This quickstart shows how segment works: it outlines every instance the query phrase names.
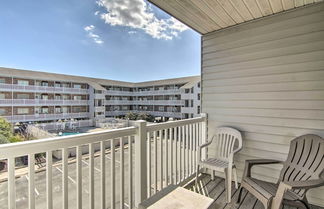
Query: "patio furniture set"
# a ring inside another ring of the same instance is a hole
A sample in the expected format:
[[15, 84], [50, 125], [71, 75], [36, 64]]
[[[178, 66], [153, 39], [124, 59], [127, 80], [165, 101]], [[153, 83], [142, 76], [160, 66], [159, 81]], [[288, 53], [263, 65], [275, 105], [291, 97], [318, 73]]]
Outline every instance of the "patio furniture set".
[[[246, 160], [244, 174], [238, 191], [237, 206], [242, 200], [242, 191], [244, 189], [256, 198], [263, 205], [265, 209], [280, 209], [282, 204], [294, 206], [300, 208], [310, 209], [306, 196], [307, 190], [318, 187], [324, 186], [324, 138], [313, 134], [307, 134], [297, 137], [291, 141], [288, 155], [286, 161], [281, 161], [269, 159], [260, 159]], [[197, 188], [199, 172], [201, 168], [206, 168], [211, 170], [211, 180], [214, 180], [214, 171], [223, 172], [225, 175], [226, 203], [230, 203], [232, 194], [232, 175], [235, 183], [235, 188], [238, 189], [238, 183], [236, 169], [234, 162], [234, 154], [238, 152], [242, 149], [242, 138], [241, 134], [238, 130], [227, 127], [222, 127], [217, 129], [211, 140], [206, 143], [199, 146], [195, 186]], [[142, 203], [139, 208], [147, 208], [151, 209], [160, 208], [170, 208], [174, 209], [187, 208], [210, 208], [214, 200], [210, 198], [174, 185], [170, 185]], [[284, 164], [277, 183], [269, 182], [252, 177], [251, 172], [253, 166], [260, 165], [266, 165], [269, 164]], [[201, 154], [203, 149], [214, 149], [214, 153], [206, 158], [202, 158]]]

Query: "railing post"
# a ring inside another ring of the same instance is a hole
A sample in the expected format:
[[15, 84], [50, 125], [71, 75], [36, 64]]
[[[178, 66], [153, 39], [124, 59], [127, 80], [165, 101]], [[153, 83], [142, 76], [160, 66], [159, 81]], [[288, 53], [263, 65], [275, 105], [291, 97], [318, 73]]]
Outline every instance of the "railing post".
[[147, 135], [146, 126], [146, 121], [142, 120], [138, 120], [140, 121], [136, 121], [135, 125], [137, 128], [137, 132], [135, 136], [135, 186], [134, 190], [136, 191], [135, 194], [135, 207], [139, 207], [138, 206], [141, 202], [147, 198], [147, 146], [146, 139]]
[[[201, 113], [201, 117], [205, 118], [204, 119], [204, 121], [202, 123], [202, 131], [201, 129], [202, 133], [201, 133], [202, 135], [202, 139], [201, 144], [202, 144], [206, 143], [208, 138], [207, 131], [207, 114], [205, 113]], [[202, 149], [201, 158], [203, 160], [207, 158], [207, 154], [206, 149]]]

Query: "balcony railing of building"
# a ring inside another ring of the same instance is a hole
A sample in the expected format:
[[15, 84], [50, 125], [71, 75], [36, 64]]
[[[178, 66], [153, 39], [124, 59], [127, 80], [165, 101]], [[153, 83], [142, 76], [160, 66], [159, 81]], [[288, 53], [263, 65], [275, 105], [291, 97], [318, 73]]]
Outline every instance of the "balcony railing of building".
[[49, 114], [42, 114], [24, 115], [19, 115], [5, 116], [1, 116], [11, 122], [25, 122], [30, 121], [49, 120], [70, 119], [71, 118], [87, 118], [90, 116], [89, 112], [82, 112], [78, 113], [67, 113]]
[[35, 92], [58, 93], [81, 93], [86, 94], [88, 93], [88, 89], [77, 88], [61, 87], [53, 87], [43, 86], [27, 85], [7, 84], [0, 84], [0, 90], [13, 91], [31, 92]]
[[172, 112], [156, 111], [138, 110], [115, 110], [107, 111], [107, 109], [105, 113], [107, 117], [108, 116], [113, 116], [124, 115], [130, 112], [141, 113], [145, 113], [150, 114], [157, 117], [171, 117], [182, 118], [182, 113], [180, 112]]
[[106, 100], [105, 103], [105, 105], [184, 105], [184, 101], [182, 100]]
[[[28, 156], [28, 194], [26, 198], [25, 208], [34, 209], [36, 205], [35, 196], [35, 156], [43, 152], [46, 159], [44, 175], [46, 187], [44, 198], [45, 203], [43, 208], [52, 209], [54, 204], [58, 206], [58, 202], [66, 209], [70, 206], [81, 208], [84, 203], [83, 199], [87, 196], [87, 208], [114, 208], [123, 205], [133, 208], [137, 207], [139, 203], [170, 184], [182, 184], [195, 173], [197, 149], [198, 146], [206, 141], [206, 115], [196, 118], [149, 125], [144, 121], [137, 121], [133, 127], [62, 137], [30, 141], [20, 143], [0, 145], [0, 160], [6, 160], [8, 168], [8, 191], [2, 194], [7, 194], [8, 202], [7, 208], [15, 209], [17, 200], [15, 159], [22, 156]], [[57, 176], [53, 175], [53, 151], [61, 150], [62, 155], [61, 166], [62, 179], [59, 183], [62, 189], [59, 197], [53, 196], [53, 189], [57, 190]], [[68, 183], [72, 179], [68, 174], [72, 172], [76, 173], [74, 189]], [[87, 170], [85, 173], [83, 164], [84, 160], [83, 152], [86, 147], [87, 152]], [[77, 154], [72, 162], [69, 157], [72, 151]]]
[[167, 90], [159, 90], [141, 91], [137, 91], [133, 92], [127, 91], [107, 90], [106, 89], [105, 94], [111, 96], [111, 95], [116, 96], [142, 96], [149, 95], [147, 96], [156, 95], [168, 95], [181, 94], [181, 90], [179, 89], [171, 89]]
[[69, 105], [67, 106], [74, 105], [89, 105], [89, 100], [59, 100], [53, 99], [55, 100], [47, 99], [49, 100], [39, 99], [0, 99], [0, 106], [19, 106], [38, 105]]

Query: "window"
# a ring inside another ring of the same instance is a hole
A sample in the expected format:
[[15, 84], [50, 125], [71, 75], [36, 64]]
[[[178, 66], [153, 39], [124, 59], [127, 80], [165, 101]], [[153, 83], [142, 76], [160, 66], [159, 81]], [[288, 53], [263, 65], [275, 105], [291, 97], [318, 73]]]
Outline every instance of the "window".
[[42, 95], [42, 99], [44, 100], [48, 100], [48, 95]]
[[27, 86], [29, 85], [29, 81], [27, 80], [18, 80], [17, 83], [18, 85]]
[[61, 100], [61, 95], [55, 95], [55, 100]]
[[159, 111], [164, 111], [164, 107], [162, 106], [160, 106], [159, 109]]
[[191, 107], [193, 107], [194, 103], [193, 99], [192, 101], [191, 99]]
[[63, 100], [69, 100], [69, 95], [63, 95]]
[[195, 117], [194, 116], [194, 114], [191, 114], [191, 118]]
[[190, 93], [190, 89], [185, 89], [185, 93], [188, 94], [186, 93]]
[[82, 112], [82, 108], [80, 107], [74, 107], [74, 111], [75, 113]]
[[29, 94], [23, 94], [19, 93], [21, 94], [17, 94], [17, 99], [29, 99]]
[[200, 106], [197, 106], [197, 114], [200, 114]]
[[199, 81], [197, 86], [199, 87], [197, 88], [200, 88], [201, 84]]
[[62, 111], [61, 107], [55, 107], [55, 113], [58, 113], [56, 114], [61, 113], [62, 113]]
[[0, 115], [5, 115], [6, 113], [6, 112], [5, 108], [0, 108]]
[[74, 84], [74, 88], [81, 89], [81, 84]]
[[59, 83], [55, 83], [55, 87], [61, 87], [61, 84]]
[[48, 114], [49, 112], [49, 108], [47, 107], [43, 107], [41, 110], [42, 114]]
[[3, 84], [5, 83], [5, 78], [0, 78], [0, 83]]
[[5, 94], [4, 93], [0, 93], [0, 99], [5, 99]]
[[189, 107], [189, 100], [185, 100], [185, 107]]
[[63, 113], [68, 113], [69, 111], [68, 112], [68, 107], [63, 107], [62, 110]]
[[197, 98], [199, 101], [200, 99], [200, 93], [198, 93]]
[[29, 113], [29, 109], [27, 108], [18, 108], [17, 111], [18, 114], [28, 114]]
[[35, 107], [34, 111], [35, 109], [35, 114], [39, 114], [40, 112], [40, 108], [39, 107]]
[[75, 95], [74, 98], [74, 100], [81, 100], [82, 98], [83, 97], [79, 95]]
[[43, 81], [41, 84], [41, 86], [48, 86], [48, 82]]
[[194, 88], [192, 86], [191, 91], [191, 93], [194, 93]]

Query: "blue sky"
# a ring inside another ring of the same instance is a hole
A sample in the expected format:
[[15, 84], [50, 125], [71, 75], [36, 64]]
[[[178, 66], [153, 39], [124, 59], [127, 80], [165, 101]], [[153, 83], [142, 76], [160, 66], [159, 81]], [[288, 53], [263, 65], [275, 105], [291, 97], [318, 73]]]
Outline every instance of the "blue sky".
[[155, 7], [143, 0], [57, 0], [53, 1], [45, 0], [33, 0], [29, 1], [23, 0], [2, 0], [0, 7], [0, 66], [85, 76], [136, 82], [141, 81], [196, 75], [200, 74], [200, 35], [186, 27]]

